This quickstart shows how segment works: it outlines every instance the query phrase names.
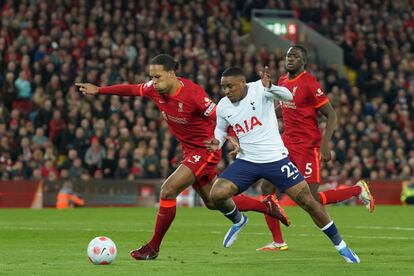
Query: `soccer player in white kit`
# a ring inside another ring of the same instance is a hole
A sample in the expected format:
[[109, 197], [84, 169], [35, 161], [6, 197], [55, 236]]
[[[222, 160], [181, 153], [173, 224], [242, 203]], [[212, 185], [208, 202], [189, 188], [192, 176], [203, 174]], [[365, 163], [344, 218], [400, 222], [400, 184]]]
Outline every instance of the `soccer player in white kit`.
[[247, 217], [238, 210], [232, 200], [232, 196], [241, 193], [258, 180], [264, 178], [277, 187], [279, 191], [285, 193], [310, 215], [316, 225], [326, 234], [340, 254], [348, 263], [360, 263], [359, 258], [346, 244], [341, 237], [335, 225], [323, 207], [311, 194], [307, 183], [302, 175], [288, 157], [288, 151], [284, 145], [277, 128], [277, 121], [274, 104], [275, 99], [286, 101], [292, 100], [292, 95], [288, 88], [272, 85], [268, 74], [263, 74], [261, 80], [247, 84], [242, 68], [232, 67], [222, 72], [221, 85], [226, 97], [222, 98], [217, 106], [217, 123], [215, 131], [215, 137], [205, 142], [207, 147], [211, 152], [220, 149], [228, 137], [227, 130], [229, 126], [235, 131], [240, 146], [240, 150], [235, 160], [219, 177], [215, 182], [211, 191], [210, 195], [217, 209], [221, 211], [233, 224], [225, 236], [223, 243], [224, 247], [230, 247], [236, 239], [238, 234], [248, 221]]

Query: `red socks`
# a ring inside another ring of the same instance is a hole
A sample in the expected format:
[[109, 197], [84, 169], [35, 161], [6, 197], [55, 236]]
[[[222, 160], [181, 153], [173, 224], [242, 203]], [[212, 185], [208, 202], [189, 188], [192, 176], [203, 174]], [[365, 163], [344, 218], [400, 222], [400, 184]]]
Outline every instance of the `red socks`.
[[242, 194], [238, 194], [240, 195], [233, 196], [232, 198], [235, 203], [236, 207], [241, 211], [254, 211], [258, 212], [265, 213], [267, 212], [267, 208], [265, 204], [260, 201], [253, 198], [248, 197]]
[[[270, 215], [265, 215], [265, 219], [268, 227], [272, 234], [273, 240], [274, 242], [279, 243], [284, 243], [279, 220], [269, 216]], [[261, 199], [267, 198], [266, 197], [267, 195], [261, 195]]]
[[[265, 205], [260, 201], [246, 196], [242, 194], [237, 195], [232, 198], [235, 203], [237, 207], [240, 211], [255, 211], [260, 212], [265, 214], [267, 209]], [[279, 220], [276, 219], [267, 215], [265, 215], [265, 219], [269, 229], [272, 234], [273, 240], [278, 243], [284, 243], [282, 234]], [[262, 194], [261, 199], [263, 199], [267, 196]]]
[[352, 187], [342, 189], [332, 190], [328, 190], [323, 192], [319, 192], [320, 202], [323, 206], [324, 205], [341, 202], [346, 200], [349, 199], [354, 196], [358, 196], [361, 192], [361, 187], [357, 186], [350, 186]]
[[149, 243], [152, 248], [158, 251], [163, 238], [169, 227], [172, 223], [175, 217], [176, 211], [176, 199], [166, 199], [160, 198], [160, 206], [157, 217], [156, 222], [154, 233], [152, 238]]

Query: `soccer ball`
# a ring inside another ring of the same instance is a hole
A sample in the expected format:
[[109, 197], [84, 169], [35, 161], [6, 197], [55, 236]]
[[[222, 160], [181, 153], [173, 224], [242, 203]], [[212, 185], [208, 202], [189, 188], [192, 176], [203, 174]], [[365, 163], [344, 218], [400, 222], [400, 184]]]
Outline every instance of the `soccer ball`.
[[115, 244], [110, 238], [103, 236], [99, 236], [90, 241], [87, 248], [87, 253], [90, 261], [94, 264], [111, 264], [114, 260], [117, 254], [117, 249]]

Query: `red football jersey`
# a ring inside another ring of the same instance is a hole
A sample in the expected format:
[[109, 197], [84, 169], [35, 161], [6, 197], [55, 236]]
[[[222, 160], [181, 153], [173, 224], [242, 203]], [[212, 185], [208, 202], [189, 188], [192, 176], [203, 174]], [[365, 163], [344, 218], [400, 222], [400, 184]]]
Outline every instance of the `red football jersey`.
[[287, 74], [281, 76], [278, 82], [278, 86], [283, 86], [289, 89], [293, 95], [293, 100], [288, 102], [281, 102], [284, 125], [284, 130], [282, 137], [285, 145], [294, 144], [299, 144], [303, 147], [319, 147], [322, 137], [321, 131], [318, 125], [317, 116], [318, 108], [326, 104], [329, 100], [324, 93], [315, 77], [305, 71], [304, 71], [293, 79], [289, 80]]
[[182, 78], [178, 78], [183, 86], [173, 95], [167, 95], [158, 93], [153, 87], [152, 80], [146, 83], [135, 85], [117, 85], [99, 88], [99, 93], [106, 94], [115, 94], [129, 96], [142, 96], [152, 99], [161, 111], [163, 118], [167, 121], [170, 131], [182, 144], [184, 153], [190, 152], [196, 148], [201, 148], [205, 149], [204, 141], [214, 136], [215, 122], [215, 105], [210, 99], [204, 90], [199, 86], [189, 80]]

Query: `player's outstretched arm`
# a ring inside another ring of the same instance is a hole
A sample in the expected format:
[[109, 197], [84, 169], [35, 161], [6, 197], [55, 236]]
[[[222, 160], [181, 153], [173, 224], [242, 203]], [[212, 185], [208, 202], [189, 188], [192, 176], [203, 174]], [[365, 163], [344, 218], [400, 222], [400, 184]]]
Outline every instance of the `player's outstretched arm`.
[[275, 98], [282, 101], [291, 101], [293, 98], [293, 96], [289, 89], [288, 89], [285, 87], [274, 85], [273, 85], [266, 91], [274, 95]]
[[79, 91], [83, 93], [85, 95], [94, 95], [98, 93], [99, 87], [93, 84], [89, 83], [75, 83], [75, 86], [79, 87]]
[[271, 77], [270, 74], [268, 66], [265, 66], [263, 71], [259, 72], [261, 79], [262, 84], [265, 88], [267, 92], [271, 93], [276, 99], [284, 101], [289, 101], [293, 99], [293, 97], [291, 93], [287, 88], [275, 85], [272, 85]]
[[137, 85], [127, 84], [121, 84], [109, 86], [99, 87], [95, 85], [88, 83], [75, 83], [75, 85], [79, 87], [80, 92], [81, 92], [85, 95], [106, 94], [112, 95], [127, 96], [141, 96], [142, 92], [142, 84]]

